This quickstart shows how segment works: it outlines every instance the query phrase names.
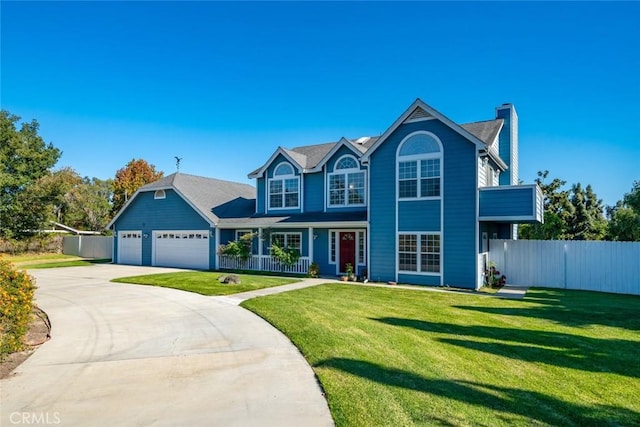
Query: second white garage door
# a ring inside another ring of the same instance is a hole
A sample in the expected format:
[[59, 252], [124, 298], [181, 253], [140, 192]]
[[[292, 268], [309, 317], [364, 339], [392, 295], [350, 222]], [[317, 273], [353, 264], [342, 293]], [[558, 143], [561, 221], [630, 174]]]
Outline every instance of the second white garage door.
[[205, 230], [198, 231], [153, 231], [153, 265], [158, 266], [187, 268], [200, 269], [209, 269], [209, 232]]

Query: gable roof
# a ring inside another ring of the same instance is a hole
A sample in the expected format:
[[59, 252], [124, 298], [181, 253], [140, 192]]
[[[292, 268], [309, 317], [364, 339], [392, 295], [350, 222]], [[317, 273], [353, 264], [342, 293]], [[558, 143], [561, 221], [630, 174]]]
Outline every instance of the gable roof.
[[405, 111], [377, 140], [367, 151], [363, 156], [362, 160], [366, 162], [374, 151], [402, 124], [411, 117], [414, 112], [418, 109], [421, 109], [421, 115], [432, 117], [440, 121], [451, 129], [459, 134], [480, 148], [487, 146], [483, 141], [441, 113], [425, 103], [418, 97]]
[[161, 190], [172, 189], [206, 220], [212, 225], [216, 225], [222, 216], [251, 216], [255, 210], [256, 189], [252, 185], [180, 173], [174, 173], [149, 184], [141, 186], [106, 227], [110, 229], [119, 217], [140, 193]]
[[281, 154], [291, 162], [299, 171], [303, 171], [307, 162], [306, 156], [302, 154], [286, 148], [279, 146], [267, 161], [259, 168], [255, 170], [248, 174], [248, 178], [257, 178], [261, 176], [266, 170], [271, 163], [276, 159], [279, 154]]
[[490, 146], [494, 144], [504, 124], [504, 119], [493, 119], [495, 120], [490, 120], [474, 122], [463, 124], [460, 126], [475, 136], [482, 141], [488, 146]]

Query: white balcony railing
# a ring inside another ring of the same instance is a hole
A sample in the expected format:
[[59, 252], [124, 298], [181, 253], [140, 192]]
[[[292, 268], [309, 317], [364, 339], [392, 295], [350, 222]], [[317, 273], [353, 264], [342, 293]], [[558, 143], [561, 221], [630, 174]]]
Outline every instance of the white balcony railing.
[[252, 257], [244, 261], [238, 257], [225, 255], [219, 255], [219, 268], [221, 269], [262, 271], [304, 274], [308, 272], [310, 262], [309, 257], [300, 257], [297, 263], [290, 267], [284, 265], [275, 259], [268, 255], [252, 255]]

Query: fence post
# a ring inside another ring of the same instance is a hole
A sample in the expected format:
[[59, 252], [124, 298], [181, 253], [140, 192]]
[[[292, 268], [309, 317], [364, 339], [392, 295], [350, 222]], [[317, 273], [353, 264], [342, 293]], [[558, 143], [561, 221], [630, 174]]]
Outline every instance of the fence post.
[[564, 243], [563, 258], [563, 269], [564, 275], [563, 273], [564, 281], [564, 289], [567, 289], [567, 255], [568, 247], [567, 243]]

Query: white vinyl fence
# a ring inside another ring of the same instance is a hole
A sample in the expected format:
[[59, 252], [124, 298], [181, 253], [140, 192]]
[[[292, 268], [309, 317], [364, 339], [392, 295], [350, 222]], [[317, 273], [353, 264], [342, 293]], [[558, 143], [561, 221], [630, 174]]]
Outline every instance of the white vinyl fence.
[[640, 242], [575, 241], [502, 240], [493, 238], [490, 242], [489, 260], [495, 263], [496, 269], [506, 276], [508, 285], [534, 286], [640, 295]]
[[66, 254], [79, 256], [87, 258], [104, 259], [111, 259], [112, 257], [113, 237], [103, 236], [86, 236], [78, 235], [76, 236], [65, 236], [63, 240], [63, 253]]

